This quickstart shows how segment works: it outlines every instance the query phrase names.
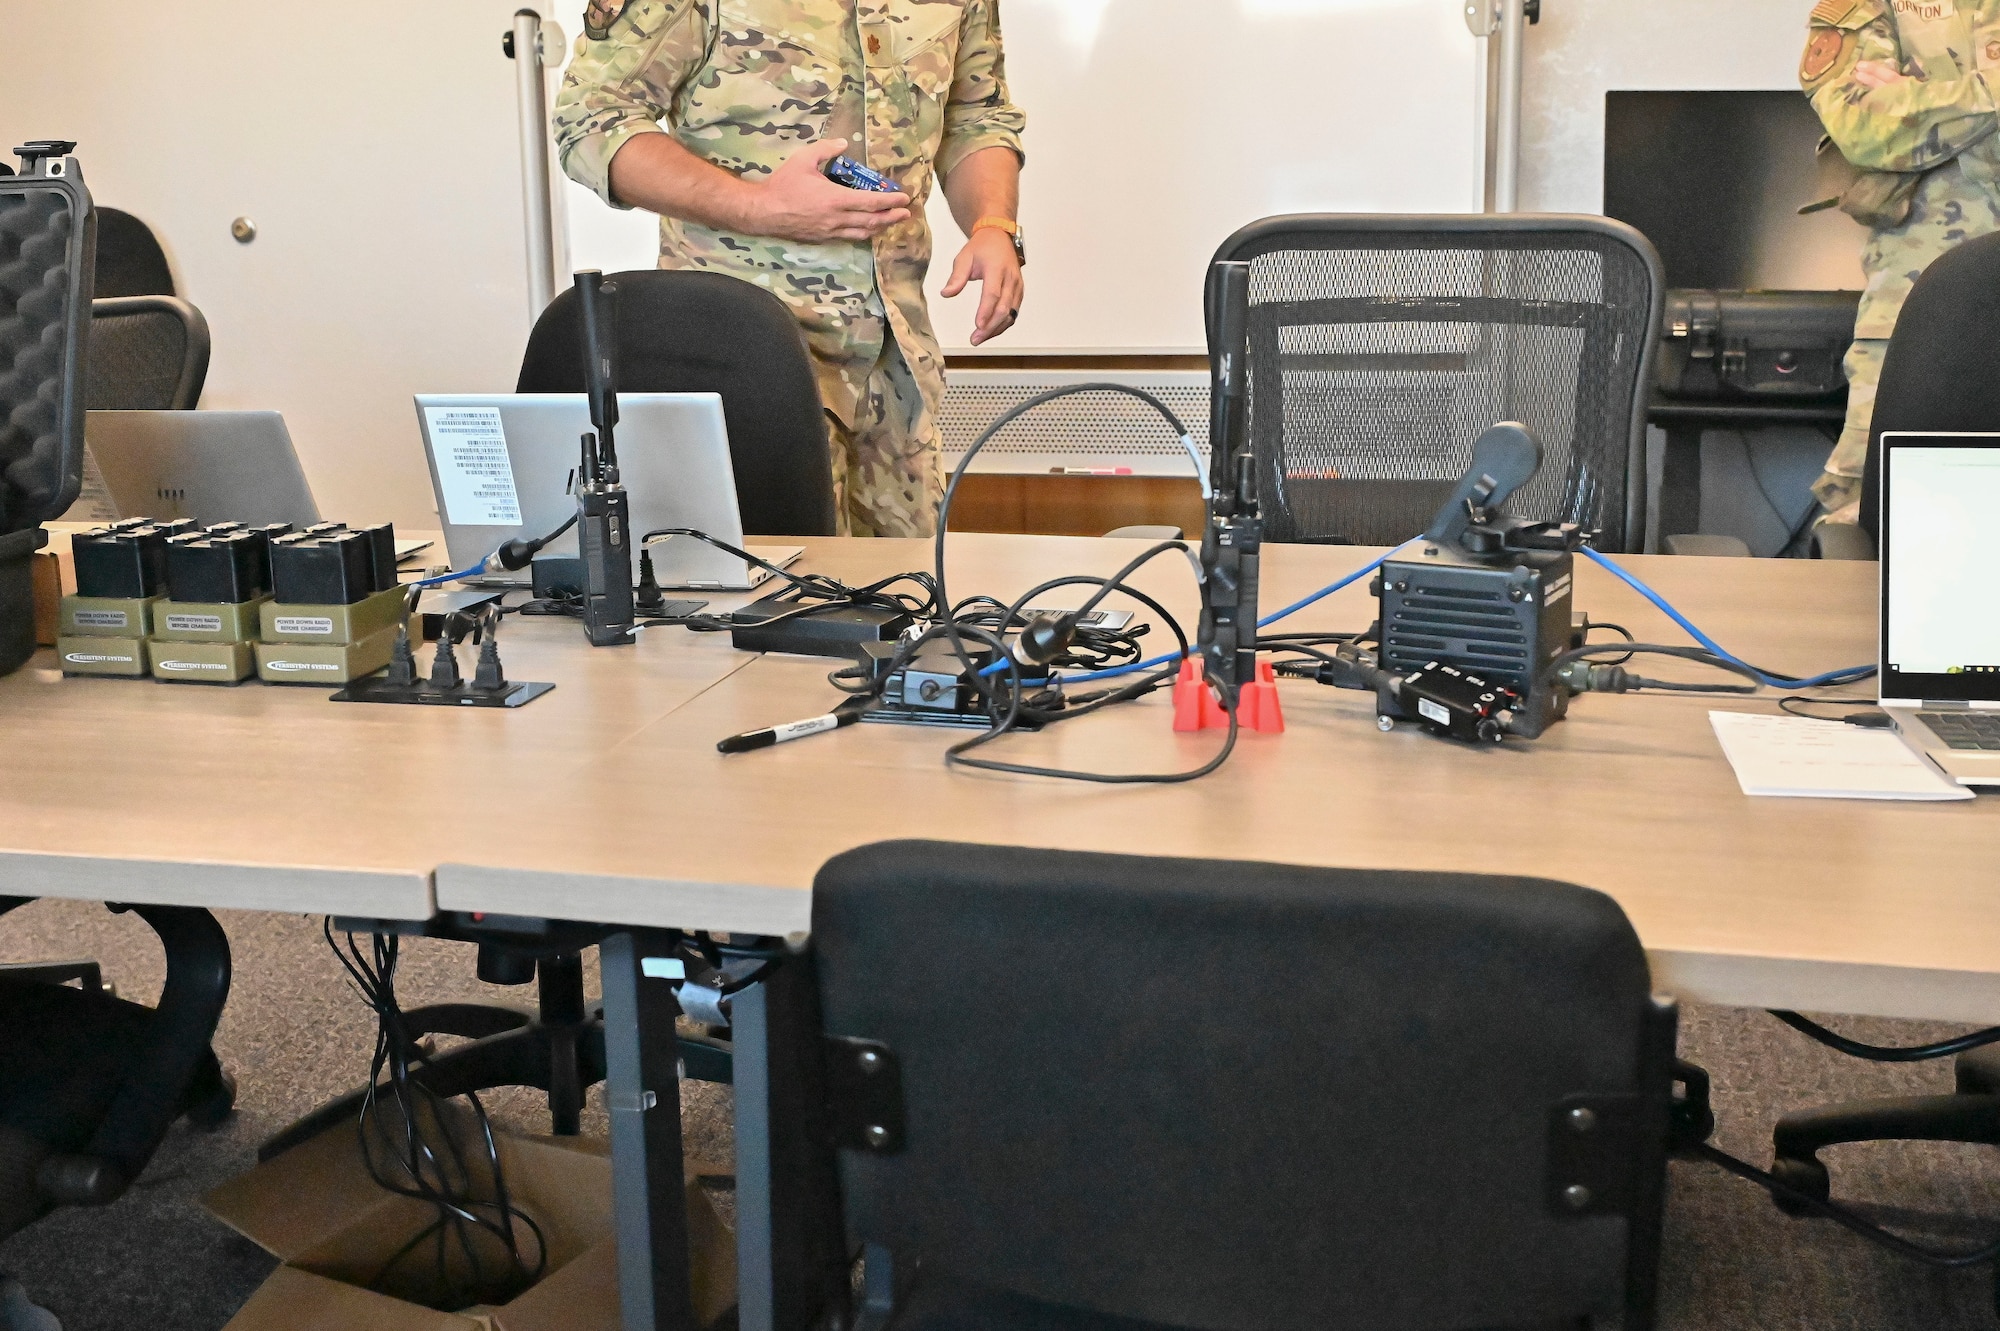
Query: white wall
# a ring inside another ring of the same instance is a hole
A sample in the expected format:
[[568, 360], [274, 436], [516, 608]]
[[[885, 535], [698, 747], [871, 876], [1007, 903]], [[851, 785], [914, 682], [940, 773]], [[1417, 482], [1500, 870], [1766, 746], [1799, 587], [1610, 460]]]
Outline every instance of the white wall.
[[1520, 203], [1523, 210], [1597, 212], [1602, 208], [1604, 94], [1610, 90], [1734, 90], [1795, 89], [1810, 3], [1797, 0], [1544, 0], [1541, 23], [1528, 28], [1524, 74]]
[[[138, 214], [163, 237], [181, 289], [209, 318], [214, 347], [203, 406], [283, 410], [322, 508], [329, 517], [434, 526], [433, 506], [410, 394], [419, 391], [511, 391], [528, 328], [513, 67], [499, 47], [516, 5], [512, 0], [411, 4], [406, 0], [350, 0], [338, 6], [222, 0], [99, 0], [85, 7], [8, 1], [0, 51], [0, 151], [27, 138], [71, 137], [96, 201]], [[239, 246], [228, 230], [239, 214], [257, 222], [258, 239]]]
[[[528, 331], [512, 66], [499, 51], [515, 0], [455, 0], [451, 5], [359, 0], [338, 7], [231, 0], [95, 0], [80, 28], [79, 7], [0, 0], [8, 7], [0, 66], [0, 150], [29, 137], [73, 137], [96, 198], [144, 217], [164, 237], [184, 293], [208, 314], [216, 341], [204, 406], [277, 408], [286, 414], [323, 507], [330, 516], [429, 525], [433, 509], [410, 398], [417, 391], [507, 391]], [[1591, 212], [1600, 207], [1603, 95], [1610, 88], [1792, 88], [1808, 0], [1545, 0], [1545, 19], [1528, 33], [1522, 205]], [[1461, 78], [1354, 48], [1276, 60], [1274, 76], [1302, 85], [1390, 67], [1404, 100], [1420, 105], [1463, 98]], [[574, 262], [611, 269], [649, 265], [655, 252], [651, 219], [611, 212], [574, 189], [567, 212]], [[1407, 142], [1408, 115], [1391, 98], [1378, 121], [1324, 124], [1331, 163], [1343, 141], [1453, 164], [1467, 149], [1456, 129], [1448, 142]], [[1048, 188], [1051, 141], [1091, 129], [1068, 124], [1017, 50], [1013, 75], [1031, 114], [1029, 192]], [[1234, 0], [1245, 14], [1297, 13], [1321, 25], [1331, 12], [1362, 33], [1423, 0]], [[1196, 163], [1119, 135], [1132, 155], [1183, 192], [1205, 188]], [[1154, 108], [1193, 106], [1212, 69], [1178, 69], [1151, 90]], [[1366, 206], [1371, 199], [1315, 186], [1284, 206]], [[1078, 13], [1135, 13], [1134, 0], [1079, 0]], [[541, 5], [574, 36], [581, 0]], [[1048, 256], [1056, 227], [1036, 235], [1044, 287], [1059, 267]], [[237, 215], [255, 219], [260, 238], [243, 247], [228, 236]], [[1023, 27], [1057, 0], [1016, 3]], [[1437, 0], [1437, 22], [1459, 23], [1457, 0]], [[941, 255], [955, 251], [956, 235], [940, 234]]]

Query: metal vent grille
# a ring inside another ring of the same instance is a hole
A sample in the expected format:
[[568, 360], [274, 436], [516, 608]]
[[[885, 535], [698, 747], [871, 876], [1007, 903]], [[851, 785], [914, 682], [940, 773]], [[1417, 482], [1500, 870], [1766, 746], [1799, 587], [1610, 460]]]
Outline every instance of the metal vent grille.
[[[983, 448], [971, 467], [973, 472], [1023, 474], [1076, 469], [1127, 471], [1134, 475], [1193, 476], [1193, 464], [1173, 431], [1151, 406], [1121, 393], [1084, 393], [1046, 403], [1011, 423]], [[1161, 399], [1185, 424], [1206, 458], [1210, 398], [1208, 376], [1203, 372], [1029, 372], [954, 370], [949, 376], [940, 420], [946, 470], [956, 467], [967, 449], [998, 417], [1032, 397], [1052, 389], [1094, 382], [1116, 382], [1146, 391]]]
[[1399, 598], [1391, 611], [1392, 630], [1384, 637], [1395, 645], [1387, 654], [1387, 667], [1400, 673], [1414, 670], [1434, 660], [1470, 669], [1491, 680], [1518, 688], [1527, 686], [1529, 642], [1515, 613], [1501, 593], [1465, 589], [1428, 587], [1415, 590]]

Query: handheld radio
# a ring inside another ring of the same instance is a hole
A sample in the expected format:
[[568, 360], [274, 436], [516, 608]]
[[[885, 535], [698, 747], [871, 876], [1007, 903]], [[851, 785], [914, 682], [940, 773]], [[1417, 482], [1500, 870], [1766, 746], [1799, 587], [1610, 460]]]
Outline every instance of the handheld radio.
[[577, 490], [579, 551], [584, 571], [583, 620], [588, 641], [594, 646], [633, 644], [634, 607], [632, 543], [629, 496], [620, 483], [615, 438], [618, 415], [616, 380], [616, 339], [612, 304], [617, 288], [604, 282], [601, 270], [585, 270], [574, 275], [586, 362], [586, 387], [594, 433], [583, 433], [580, 480]]
[[1247, 439], [1249, 264], [1223, 261], [1210, 269], [1209, 307], [1213, 321], [1214, 345], [1211, 420], [1211, 501], [1202, 543], [1202, 612], [1198, 636], [1206, 679], [1213, 684], [1225, 708], [1233, 710], [1239, 687], [1255, 681], [1259, 570], [1263, 527], [1257, 495], [1256, 461]]

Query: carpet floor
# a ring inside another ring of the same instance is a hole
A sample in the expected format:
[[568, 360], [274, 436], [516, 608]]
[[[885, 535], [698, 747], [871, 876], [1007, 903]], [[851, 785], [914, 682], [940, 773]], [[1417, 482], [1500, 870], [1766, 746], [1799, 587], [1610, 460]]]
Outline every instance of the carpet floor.
[[[363, 1080], [374, 1024], [325, 946], [317, 918], [222, 912], [234, 952], [235, 979], [216, 1048], [240, 1082], [237, 1113], [212, 1134], [177, 1127], [138, 1184], [108, 1209], [59, 1211], [0, 1244], [0, 1271], [11, 1272], [72, 1331], [217, 1331], [272, 1270], [274, 1260], [201, 1209], [201, 1193], [254, 1164], [255, 1145], [297, 1117]], [[1889, 1254], [1824, 1221], [1784, 1217], [1756, 1188], [1704, 1164], [1678, 1162], [1672, 1167], [1661, 1291], [1665, 1331], [2000, 1331], [1991, 1269], [1940, 1272]], [[1696, 1006], [1683, 1012], [1682, 1052], [1713, 1074], [1718, 1146], [1760, 1164], [1768, 1161], [1771, 1122], [1792, 1109], [1863, 1096], [1948, 1092], [1949, 1063], [1897, 1066], [1857, 1063], [1814, 1045], [1759, 1012]], [[1995, 1232], [2000, 1214], [2000, 1151], [1947, 1145], [1865, 1144], [1829, 1151], [1837, 1194], [1913, 1237], [1969, 1247]], [[0, 919], [0, 961], [95, 957], [123, 996], [151, 1002], [164, 978], [158, 944], [140, 920], [85, 903], [42, 901]], [[406, 939], [399, 987], [406, 1006], [448, 999], [531, 1003], [533, 989], [496, 989], [474, 980], [469, 947]], [[690, 1158], [727, 1161], [731, 1152], [728, 1088], [690, 1082], [683, 1100]], [[1945, 1027], [1849, 1018], [1838, 1026], [1858, 1038], [1903, 1044], [1938, 1037]], [[546, 1130], [538, 1095], [502, 1091], [486, 1098], [496, 1120], [527, 1131]], [[605, 1132], [601, 1088], [592, 1093], [584, 1131]]]

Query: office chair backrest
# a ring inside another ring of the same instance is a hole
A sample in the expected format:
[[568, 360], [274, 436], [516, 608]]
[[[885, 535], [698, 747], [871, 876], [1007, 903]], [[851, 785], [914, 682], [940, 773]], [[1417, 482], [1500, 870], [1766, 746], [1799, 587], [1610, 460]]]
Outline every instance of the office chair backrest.
[[[1642, 1308], [1650, 1298], [1673, 1040], [1671, 1010], [1652, 1001], [1645, 955], [1617, 904], [1586, 888], [1539, 880], [1113, 856], [905, 841], [857, 849], [826, 864], [814, 884], [812, 937], [831, 1068], [846, 1036], [888, 1045], [902, 1081], [900, 1149], [840, 1152], [850, 1245], [879, 1244], [919, 1280], [1177, 1327], [1270, 1331], [1495, 1328]], [[1573, 1180], [1551, 1162], [1553, 1123], [1573, 1095], [1605, 1097], [1594, 1113], [1645, 1120], [1595, 1197], [1630, 1189], [1639, 1219], [1552, 1203]]]
[[1471, 444], [1486, 427], [1506, 419], [1526, 423], [1545, 448], [1540, 476], [1508, 505], [1509, 511], [1538, 520], [1576, 521], [1602, 530], [1600, 549], [1634, 551], [1644, 540], [1644, 416], [1664, 284], [1658, 256], [1637, 230], [1602, 217], [1516, 214], [1415, 216], [1305, 215], [1267, 218], [1230, 237], [1215, 257], [1251, 263], [1250, 421], [1269, 540], [1397, 545], [1425, 529], [1469, 460]]
[[98, 249], [93, 289], [95, 298], [177, 294], [164, 250], [148, 225], [135, 216], [117, 209], [98, 207]]
[[[666, 270], [642, 270], [615, 274], [620, 390], [636, 392], [716, 391], [722, 398], [744, 532], [764, 536], [832, 535], [836, 529], [827, 425], [809, 357], [797, 320], [778, 298], [744, 281], [720, 274]], [[574, 291], [565, 291], [542, 313], [531, 335], [517, 385], [517, 392], [581, 392], [585, 389], [580, 329]]]
[[88, 410], [191, 410], [198, 404], [210, 358], [210, 336], [206, 320], [193, 305], [169, 295], [144, 295], [97, 299], [92, 305], [86, 400]]
[[1860, 525], [1879, 543], [1880, 435], [1885, 431], [2000, 431], [2000, 285], [2000, 233], [1969, 240], [1937, 258], [1916, 281], [1902, 308], [1881, 370], [1864, 473]]

